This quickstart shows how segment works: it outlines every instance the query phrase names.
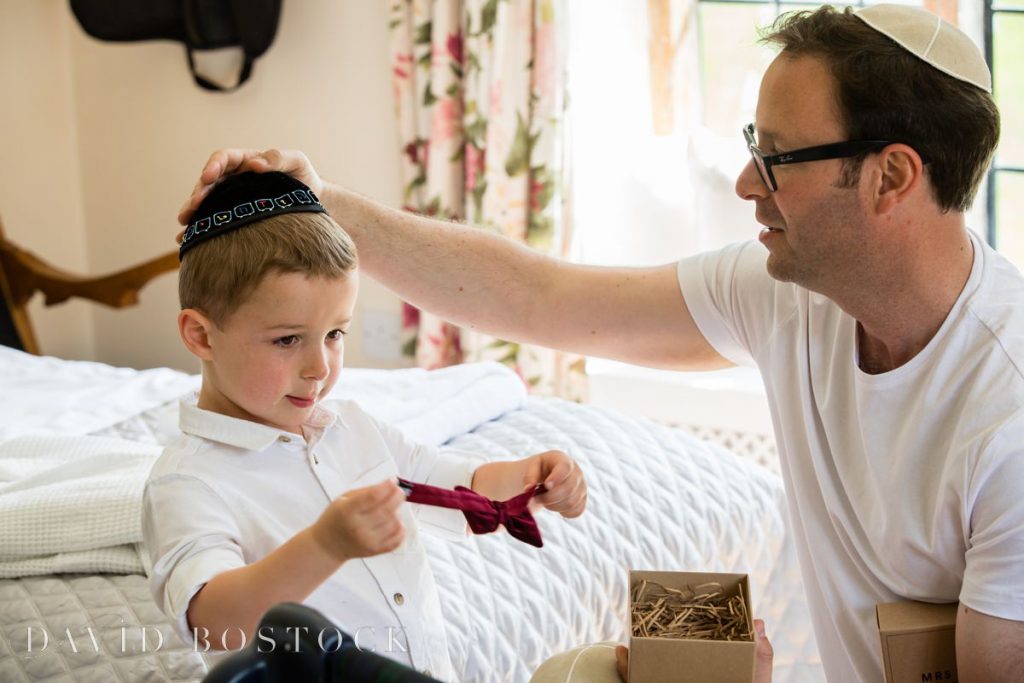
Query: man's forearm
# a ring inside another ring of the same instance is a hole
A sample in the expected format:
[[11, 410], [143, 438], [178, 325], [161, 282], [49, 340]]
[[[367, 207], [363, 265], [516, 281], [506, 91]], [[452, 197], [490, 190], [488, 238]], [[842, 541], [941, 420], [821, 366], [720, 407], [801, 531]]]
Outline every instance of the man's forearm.
[[325, 184], [322, 199], [333, 218], [352, 236], [357, 246], [361, 268], [411, 303], [457, 324], [508, 338], [520, 339], [529, 334], [529, 321], [538, 296], [543, 295], [546, 277], [558, 266], [553, 260], [486, 230], [400, 211], [381, 205], [334, 184]]
[[321, 198], [333, 217], [356, 241], [362, 269], [411, 303], [458, 325], [505, 339], [654, 366], [693, 369], [727, 366], [698, 332], [679, 291], [674, 264], [652, 268], [615, 268], [578, 265], [548, 257], [484, 229], [433, 219], [385, 207], [333, 184], [324, 184]]

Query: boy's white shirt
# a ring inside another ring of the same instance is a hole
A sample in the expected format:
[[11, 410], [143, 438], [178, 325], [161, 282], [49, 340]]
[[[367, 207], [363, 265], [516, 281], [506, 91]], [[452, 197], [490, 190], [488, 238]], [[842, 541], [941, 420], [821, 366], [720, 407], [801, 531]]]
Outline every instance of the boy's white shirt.
[[[156, 601], [173, 620], [180, 635], [191, 643], [194, 638], [187, 625], [188, 602], [203, 585], [219, 573], [257, 561], [315, 521], [330, 501], [349, 490], [369, 486], [397, 476], [441, 487], [469, 486], [479, 461], [438, 452], [438, 448], [411, 443], [399, 431], [372, 418], [351, 401], [328, 402], [314, 411], [301, 436], [265, 425], [226, 416], [197, 408], [194, 397], [181, 402], [180, 425], [183, 436], [163, 452], [147, 480], [143, 506], [143, 535], [152, 566], [150, 584]], [[447, 681], [452, 674], [438, 592], [419, 534], [419, 527], [464, 539], [467, 532], [466, 520], [459, 511], [408, 504], [399, 509], [408, 535], [401, 548], [391, 553], [347, 562], [304, 601], [358, 640], [359, 645]], [[211, 643], [222, 634], [210, 634]]]

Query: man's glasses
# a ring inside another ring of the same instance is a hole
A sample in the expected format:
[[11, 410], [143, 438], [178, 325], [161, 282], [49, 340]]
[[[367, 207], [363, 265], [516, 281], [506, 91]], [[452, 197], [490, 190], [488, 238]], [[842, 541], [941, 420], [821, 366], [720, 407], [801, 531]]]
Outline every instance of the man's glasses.
[[757, 146], [753, 122], [744, 127], [743, 134], [759, 175], [766, 186], [773, 192], [777, 191], [778, 186], [772, 170], [773, 166], [783, 165], [813, 161], [853, 157], [866, 151], [879, 150], [892, 143], [888, 141], [878, 140], [866, 140], [842, 142], [804, 148], [775, 155], [765, 155]]

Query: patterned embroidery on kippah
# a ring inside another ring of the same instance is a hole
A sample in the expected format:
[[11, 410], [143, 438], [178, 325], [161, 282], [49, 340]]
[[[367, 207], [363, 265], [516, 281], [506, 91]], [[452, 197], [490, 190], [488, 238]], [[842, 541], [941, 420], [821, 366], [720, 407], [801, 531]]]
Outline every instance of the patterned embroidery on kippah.
[[255, 210], [251, 202], [247, 202], [235, 207], [233, 210], [234, 215], [239, 218], [243, 218], [250, 215], [254, 214]]
[[258, 211], [262, 213], [272, 212], [276, 209], [290, 209], [297, 203], [303, 205], [315, 204], [323, 208], [319, 200], [312, 191], [297, 189], [275, 198], [264, 198], [258, 199], [253, 202], [245, 202], [235, 207], [230, 211], [219, 211], [210, 216], [199, 219], [189, 225], [182, 240], [183, 246], [200, 234], [206, 233], [213, 226], [219, 228], [237, 220], [248, 218]]

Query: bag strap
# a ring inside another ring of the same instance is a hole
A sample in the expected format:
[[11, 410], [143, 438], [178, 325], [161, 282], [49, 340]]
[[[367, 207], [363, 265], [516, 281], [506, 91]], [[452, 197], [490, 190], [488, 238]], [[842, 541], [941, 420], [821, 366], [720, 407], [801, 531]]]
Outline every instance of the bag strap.
[[254, 61], [254, 57], [246, 53], [244, 57], [243, 65], [236, 83], [232, 86], [226, 87], [218, 84], [206, 78], [197, 71], [192, 48], [186, 45], [185, 49], [187, 57], [188, 66], [196, 84], [205, 90], [217, 92], [231, 92], [236, 90], [250, 78]]
[[[186, 41], [186, 51], [189, 68], [197, 85], [206, 90], [217, 92], [231, 92], [236, 90], [250, 78], [255, 60], [267, 50], [272, 42], [279, 22], [281, 6], [281, 0], [222, 0], [230, 10], [236, 35], [244, 54], [244, 60], [237, 82], [233, 86], [225, 87], [213, 82], [197, 72], [192, 46]], [[198, 0], [184, 0], [185, 20], [188, 29], [195, 31], [195, 27], [187, 25], [195, 20], [196, 7], [189, 4]]]
[[270, 46], [277, 31], [281, 10], [282, 0], [230, 0], [236, 32], [240, 43], [248, 56], [254, 58], [261, 56]]

